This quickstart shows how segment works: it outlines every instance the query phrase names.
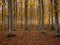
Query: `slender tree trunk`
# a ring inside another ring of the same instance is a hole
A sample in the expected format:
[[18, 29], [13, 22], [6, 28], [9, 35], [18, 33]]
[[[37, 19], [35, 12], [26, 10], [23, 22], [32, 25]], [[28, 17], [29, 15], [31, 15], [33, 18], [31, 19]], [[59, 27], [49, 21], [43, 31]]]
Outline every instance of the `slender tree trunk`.
[[8, 1], [9, 13], [9, 33], [8, 37], [14, 36], [13, 35], [13, 27], [12, 29], [13, 25], [13, 20], [12, 9], [12, 0], [10, 0]]
[[7, 1], [8, 3], [8, 30], [9, 28], [9, 1]]
[[33, 21], [32, 21], [33, 9], [32, 5], [30, 5], [30, 25], [32, 26]]
[[50, 14], [51, 10], [51, 6], [49, 2], [50, 7], [49, 5], [49, 30], [50, 28], [50, 20], [51, 12]]
[[20, 14], [21, 18], [21, 29], [22, 27], [22, 2], [20, 3], [21, 5], [21, 16]]
[[15, 13], [15, 0], [14, 1], [14, 30], [16, 30], [16, 26], [15, 17], [16, 16]]
[[51, 0], [51, 15], [52, 19], [51, 17], [52, 21], [51, 29], [54, 30], [53, 23], [53, 7], [52, 9], [53, 5], [53, 0]]
[[41, 8], [40, 4], [41, 6], [40, 0], [38, 0], [38, 12], [37, 10], [38, 16], [38, 25], [39, 23], [38, 28], [41, 29]]
[[28, 4], [28, 0], [25, 0], [25, 29], [28, 29], [28, 19], [27, 14]]
[[14, 0], [14, 30], [16, 30], [17, 26], [17, 0]]
[[49, 8], [49, 29], [50, 27], [50, 6]]
[[56, 28], [56, 35], [58, 36], [59, 35], [60, 37], [59, 30], [59, 25], [58, 14], [58, 0], [54, 0], [54, 6], [55, 12], [55, 16]]
[[44, 0], [41, 0], [42, 6], [42, 31], [44, 34], [44, 5], [42, 4], [44, 4], [43, 1]]
[[15, 27], [17, 30], [17, 0], [14, 1], [16, 1], [16, 5], [15, 16], [16, 21], [15, 24], [16, 22], [16, 27]]
[[4, 29], [5, 22], [4, 18], [5, 20], [5, 11], [4, 13], [5, 9], [5, 5], [4, 7], [5, 1], [6, 0], [2, 0], [3, 5], [2, 6], [2, 29]]

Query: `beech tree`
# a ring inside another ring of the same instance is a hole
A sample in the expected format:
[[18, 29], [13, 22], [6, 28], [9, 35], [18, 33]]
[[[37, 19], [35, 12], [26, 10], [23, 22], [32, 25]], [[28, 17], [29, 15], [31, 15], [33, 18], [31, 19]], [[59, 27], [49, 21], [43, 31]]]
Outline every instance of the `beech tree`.
[[28, 29], [28, 18], [27, 16], [28, 12], [27, 14], [28, 4], [28, 0], [25, 0], [25, 30]]
[[[51, 4], [49, 2], [49, 30], [50, 28], [50, 20], [51, 16], [50, 18], [51, 14]], [[50, 2], [51, 2], [51, 1], [50, 0]]]
[[58, 0], [54, 0], [54, 4], [55, 16], [56, 28], [56, 36], [60, 36], [59, 28], [59, 24], [58, 13]]
[[38, 16], [38, 28], [41, 29], [41, 0], [38, 0], [38, 12], [37, 10]]
[[22, 27], [22, 19], [23, 21], [22, 16], [23, 18], [22, 13], [22, 4], [24, 3], [20, 2], [20, 7], [21, 5], [20, 9], [21, 13], [20, 13], [21, 25], [21, 29]]
[[9, 14], [9, 21], [8, 19], [9, 23], [9, 33], [8, 37], [10, 37], [14, 36], [13, 31], [13, 20], [12, 9], [12, 0], [8, 0], [8, 4]]
[[43, 0], [41, 0], [42, 8], [42, 32], [45, 33], [44, 30], [44, 4]]
[[4, 29], [5, 23], [5, 0], [2, 0], [3, 5], [2, 6], [2, 29]]
[[52, 22], [51, 29], [54, 30], [53, 23], [53, 0], [51, 0], [51, 18]]

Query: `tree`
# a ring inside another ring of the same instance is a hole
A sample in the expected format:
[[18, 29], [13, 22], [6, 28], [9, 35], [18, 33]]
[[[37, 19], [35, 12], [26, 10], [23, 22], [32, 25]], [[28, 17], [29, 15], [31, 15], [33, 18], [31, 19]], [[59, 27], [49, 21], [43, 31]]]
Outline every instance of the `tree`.
[[21, 29], [22, 27], [22, 2], [20, 2], [21, 6], [20, 9], [21, 7], [20, 11], [21, 10], [20, 16], [21, 22]]
[[44, 4], [43, 1], [44, 0], [41, 0], [42, 6], [42, 33], [46, 33], [44, 31], [44, 5], [42, 4]]
[[28, 4], [28, 0], [25, 0], [25, 30], [28, 29], [28, 19], [27, 14]]
[[16, 14], [17, 16], [16, 11], [16, 0], [14, 0], [14, 30], [16, 30]]
[[53, 0], [51, 0], [51, 16], [52, 22], [51, 29], [54, 30], [53, 23]]
[[2, 0], [3, 5], [2, 6], [2, 29], [4, 29], [5, 22], [4, 17], [5, 19], [5, 0]]
[[[16, 13], [15, 11], [16, 17], [16, 26], [17, 26], [17, 0], [15, 0], [16, 2]], [[17, 28], [17, 27], [16, 27], [16, 28]]]
[[12, 27], [13, 21], [12, 23], [13, 19], [12, 10], [12, 0], [8, 0], [8, 4], [9, 12], [9, 33], [8, 37], [10, 37], [14, 36], [13, 31], [13, 27], [12, 29], [13, 25]]
[[50, 14], [51, 10], [51, 5], [49, 0], [49, 6], [48, 4], [49, 8], [49, 30], [50, 28], [50, 20], [51, 12]]
[[40, 1], [42, 0], [38, 0], [38, 12], [37, 10], [38, 16], [38, 25], [39, 23], [38, 28], [41, 29], [41, 5]]
[[17, 0], [14, 0], [14, 30], [16, 30], [17, 26]]
[[59, 31], [59, 25], [58, 14], [58, 0], [54, 0], [54, 4], [55, 16], [56, 28], [56, 36], [60, 36]]
[[33, 17], [33, 7], [31, 3], [30, 8], [30, 21], [31, 27], [33, 22], [33, 20], [32, 22], [33, 18], [32, 15]]

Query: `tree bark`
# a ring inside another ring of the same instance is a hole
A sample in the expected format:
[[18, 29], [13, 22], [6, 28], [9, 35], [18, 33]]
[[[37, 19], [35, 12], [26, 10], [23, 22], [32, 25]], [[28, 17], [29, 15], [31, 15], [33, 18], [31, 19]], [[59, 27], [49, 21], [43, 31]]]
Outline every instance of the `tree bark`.
[[20, 13], [21, 18], [20, 16], [21, 22], [21, 27], [22, 29], [22, 2], [20, 2], [21, 6], [21, 15]]
[[38, 28], [41, 29], [41, 2], [40, 1], [42, 0], [38, 0], [38, 12], [37, 10], [38, 16]]
[[58, 0], [54, 0], [54, 6], [55, 12], [55, 16], [56, 28], [56, 35], [60, 35], [59, 32], [59, 24], [58, 13]]
[[25, 29], [28, 29], [28, 19], [27, 14], [28, 4], [28, 0], [25, 0]]
[[42, 6], [42, 32], [44, 32], [44, 5], [43, 0], [41, 0]]
[[5, 9], [4, 3], [5, 5], [5, 0], [2, 0], [3, 5], [2, 6], [2, 29], [6, 28], [5, 27], [5, 11], [4, 13]]
[[8, 1], [9, 13], [9, 35], [7, 36], [12, 36], [13, 34], [13, 27], [12, 29], [13, 25], [13, 20], [12, 9], [12, 0], [10, 0]]
[[53, 0], [51, 0], [51, 16], [52, 22], [51, 29], [54, 30], [53, 23], [53, 7], [52, 9], [53, 5]]
[[17, 17], [16, 10], [16, 0], [14, 0], [14, 30], [16, 30], [16, 19], [17, 21], [16, 15]]
[[[50, 29], [50, 16], [51, 16], [51, 13], [50, 12], [51, 12], [51, 7], [49, 6], [49, 29]], [[50, 5], [50, 4], [49, 4]]]

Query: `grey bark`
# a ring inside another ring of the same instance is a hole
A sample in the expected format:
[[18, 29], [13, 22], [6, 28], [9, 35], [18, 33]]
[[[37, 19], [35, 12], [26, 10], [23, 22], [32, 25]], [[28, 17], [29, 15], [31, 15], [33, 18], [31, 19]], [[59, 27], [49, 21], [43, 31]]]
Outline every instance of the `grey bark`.
[[28, 0], [25, 0], [25, 29], [29, 28], [28, 27], [28, 18], [27, 14], [28, 4]]
[[[5, 8], [2, 4], [2, 29], [6, 28], [5, 27]], [[2, 0], [2, 3], [5, 4], [5, 0]]]
[[40, 1], [42, 0], [38, 0], [38, 12], [37, 10], [38, 16], [38, 25], [39, 23], [38, 28], [41, 29], [41, 2]]
[[44, 5], [43, 0], [41, 0], [42, 6], [42, 32], [44, 32]]
[[13, 25], [11, 24], [13, 24], [12, 20], [13, 21], [12, 9], [12, 0], [10, 0], [8, 1], [9, 13], [9, 35], [13, 35], [13, 27], [12, 29]]
[[54, 0], [54, 6], [55, 12], [55, 16], [56, 28], [56, 35], [60, 35], [59, 32], [59, 24], [58, 13], [58, 0]]

